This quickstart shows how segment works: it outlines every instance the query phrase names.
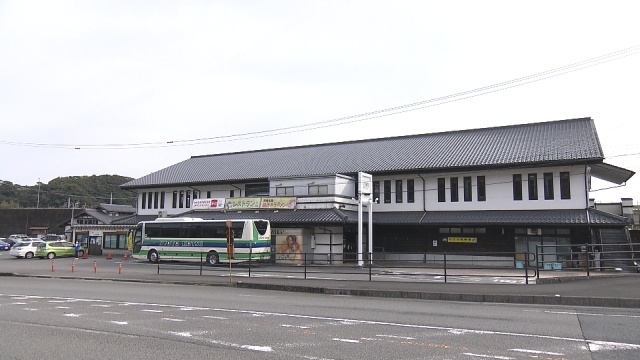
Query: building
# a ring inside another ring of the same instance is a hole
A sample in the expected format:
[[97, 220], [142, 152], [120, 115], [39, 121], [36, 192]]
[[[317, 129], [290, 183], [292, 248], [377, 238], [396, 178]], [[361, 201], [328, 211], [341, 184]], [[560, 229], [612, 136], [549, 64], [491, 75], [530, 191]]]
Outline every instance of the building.
[[[274, 229], [274, 247], [290, 234], [298, 236], [305, 252], [315, 259], [350, 259], [359, 248], [368, 253], [366, 235], [359, 232], [360, 219], [368, 225], [368, 216], [362, 216], [359, 206], [366, 212], [371, 209], [371, 227], [363, 226], [363, 233], [372, 228], [372, 253], [407, 259], [445, 250], [484, 253], [533, 251], [538, 244], [563, 245], [608, 242], [610, 237], [618, 241], [629, 221], [624, 217], [590, 207], [589, 193], [591, 178], [595, 177], [618, 184], [624, 184], [635, 172], [604, 163], [604, 155], [592, 118], [582, 118], [528, 124], [253, 151], [197, 156], [123, 184], [121, 188], [138, 191], [137, 216], [124, 219], [122, 224], [168, 216], [196, 217], [207, 219], [263, 218], [271, 221]], [[361, 201], [359, 177], [361, 173], [372, 175], [370, 201]]]
[[70, 220], [65, 223], [67, 236], [70, 239], [75, 242], [80, 242], [87, 250], [88, 255], [102, 255], [103, 251], [111, 251], [115, 253], [123, 253], [127, 251], [127, 238], [129, 231], [135, 227], [135, 224], [114, 224], [115, 221], [135, 217], [136, 209], [128, 205], [101, 204], [95, 209], [77, 209]]

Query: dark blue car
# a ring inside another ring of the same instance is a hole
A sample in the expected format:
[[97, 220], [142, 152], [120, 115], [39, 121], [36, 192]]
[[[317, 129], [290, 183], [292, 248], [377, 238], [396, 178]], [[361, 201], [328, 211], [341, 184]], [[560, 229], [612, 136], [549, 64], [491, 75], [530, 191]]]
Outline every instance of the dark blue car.
[[10, 250], [11, 246], [10, 244], [1, 240], [0, 241], [0, 251], [6, 251]]

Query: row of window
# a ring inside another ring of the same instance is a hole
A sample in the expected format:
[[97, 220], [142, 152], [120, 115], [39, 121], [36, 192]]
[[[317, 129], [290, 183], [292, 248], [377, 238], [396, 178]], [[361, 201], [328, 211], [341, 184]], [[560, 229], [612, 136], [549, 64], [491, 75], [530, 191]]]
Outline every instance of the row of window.
[[[308, 195], [328, 195], [328, 185], [308, 185]], [[294, 186], [276, 186], [276, 196], [294, 196]]]
[[[200, 191], [196, 190], [178, 190], [172, 192], [172, 208], [191, 208], [192, 199], [198, 199], [200, 195]], [[160, 192], [156, 191], [154, 192], [145, 192], [141, 193], [141, 209], [165, 209], [165, 192]], [[234, 197], [235, 193], [234, 189], [229, 191], [229, 197]], [[211, 198], [211, 191], [206, 191], [206, 198]]]
[[[413, 178], [404, 180], [396, 180], [373, 181], [373, 198], [385, 203], [401, 203], [405, 202], [410, 203], [415, 203], [415, 186]], [[196, 190], [181, 190], [172, 192], [172, 208], [190, 208], [192, 199], [199, 199], [200, 192]], [[165, 192], [142, 192], [141, 209], [165, 209]], [[474, 178], [470, 176], [463, 176], [462, 181], [462, 201], [471, 202], [474, 198]], [[555, 195], [554, 188], [554, 174], [546, 171], [543, 175], [544, 200], [553, 200]], [[570, 184], [570, 172], [559, 172], [560, 199], [571, 199]], [[526, 179], [529, 200], [538, 200], [538, 173], [528, 173]], [[475, 197], [477, 201], [486, 201], [486, 176], [475, 176]], [[459, 177], [449, 177], [449, 198], [451, 202], [460, 202], [460, 194]], [[523, 174], [513, 174], [513, 200], [523, 200]], [[248, 184], [246, 188], [246, 196], [268, 196], [268, 184]], [[446, 202], [447, 186], [447, 178], [442, 177], [437, 179], [438, 202]], [[328, 185], [313, 185], [308, 185], [308, 195], [328, 195]], [[276, 196], [294, 196], [294, 186], [276, 186]], [[236, 191], [230, 190], [230, 197], [234, 197]], [[211, 198], [211, 191], [207, 191], [207, 198]], [[396, 184], [392, 193], [392, 181]]]
[[409, 203], [415, 203], [415, 187], [413, 179], [408, 179], [406, 180], [393, 180], [395, 183], [395, 196], [392, 195], [392, 180], [386, 180], [382, 181], [382, 195], [380, 190], [381, 181], [373, 181], [373, 189], [372, 194], [374, 199], [378, 199], [385, 203], [391, 203], [394, 198], [396, 203], [403, 203], [404, 199], [404, 185], [406, 181], [406, 195], [407, 193], [406, 202]]
[[[462, 178], [463, 184], [463, 201], [468, 202], [473, 201], [473, 178], [470, 176], [466, 176]], [[476, 176], [476, 193], [477, 201], [486, 201], [486, 183], [485, 176]], [[460, 200], [459, 195], [459, 177], [449, 177], [450, 201], [453, 202], [457, 202]], [[438, 178], [437, 182], [438, 202], [446, 202], [446, 178]]]
[[[553, 200], [555, 196], [554, 187], [554, 173], [548, 172], [543, 174], [543, 180], [544, 200]], [[560, 199], [571, 199], [570, 182], [570, 172], [559, 172], [560, 186]], [[529, 200], [538, 200], [539, 196], [538, 191], [538, 173], [529, 173], [527, 176], [527, 182], [528, 196]], [[521, 174], [513, 174], [513, 200], [523, 200], [523, 179]]]

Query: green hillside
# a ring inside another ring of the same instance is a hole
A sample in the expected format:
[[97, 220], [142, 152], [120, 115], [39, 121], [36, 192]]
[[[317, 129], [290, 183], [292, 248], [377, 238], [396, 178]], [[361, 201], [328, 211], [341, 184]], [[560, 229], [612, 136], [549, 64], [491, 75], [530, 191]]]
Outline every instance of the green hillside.
[[71, 206], [80, 207], [94, 208], [101, 203], [109, 203], [136, 206], [136, 192], [121, 190], [119, 186], [133, 179], [132, 178], [116, 175], [94, 175], [92, 176], [76, 176], [55, 178], [48, 183], [41, 183], [41, 185], [27, 186], [18, 185], [4, 179], [0, 180], [0, 208], [66, 208]]

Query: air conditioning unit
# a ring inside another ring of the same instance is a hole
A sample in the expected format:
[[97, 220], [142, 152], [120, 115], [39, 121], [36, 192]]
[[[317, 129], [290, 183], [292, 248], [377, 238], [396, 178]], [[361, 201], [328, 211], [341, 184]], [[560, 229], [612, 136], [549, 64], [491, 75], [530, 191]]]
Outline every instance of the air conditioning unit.
[[161, 210], [160, 212], [159, 210], [157, 215], [160, 219], [161, 218], [167, 217], [167, 211], [165, 210]]
[[541, 228], [528, 228], [527, 231], [527, 235], [541, 235]]

